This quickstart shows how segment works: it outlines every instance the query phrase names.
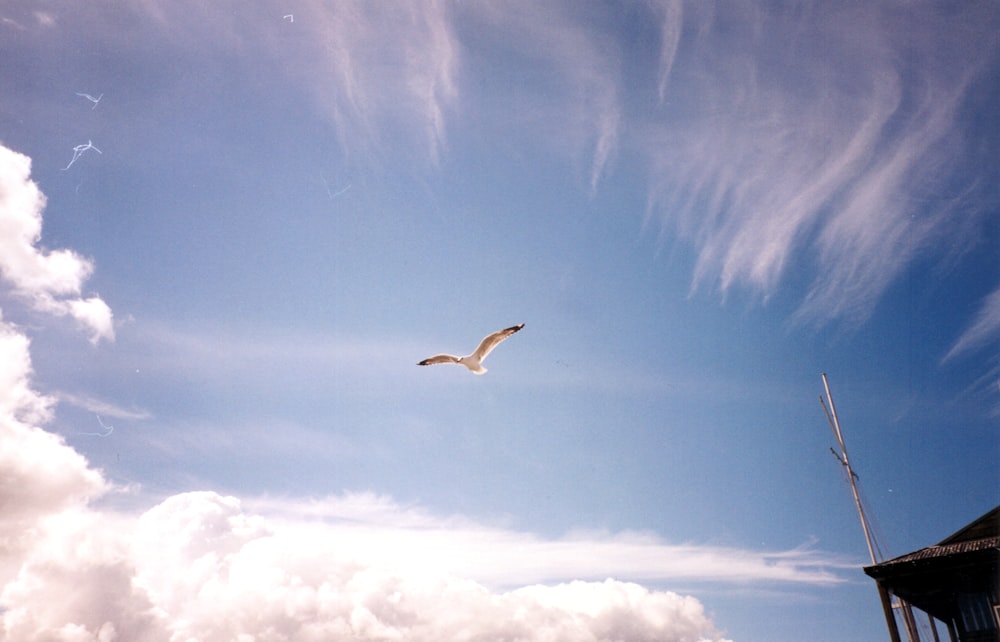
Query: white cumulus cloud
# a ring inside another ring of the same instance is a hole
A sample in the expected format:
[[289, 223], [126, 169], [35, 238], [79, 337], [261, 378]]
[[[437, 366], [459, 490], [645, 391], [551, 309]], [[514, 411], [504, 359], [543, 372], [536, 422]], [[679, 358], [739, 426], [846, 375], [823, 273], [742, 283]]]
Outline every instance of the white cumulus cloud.
[[341, 526], [278, 522], [271, 524], [259, 516], [246, 514], [236, 499], [205, 492], [174, 496], [140, 517], [135, 537], [138, 564], [135, 579], [169, 621], [175, 636], [208, 640], [232, 640], [269, 630], [276, 640], [346, 639], [452, 640], [456, 639], [585, 640], [718, 640], [718, 634], [697, 599], [614, 580], [530, 586], [498, 593], [477, 582], [426, 565], [401, 563], [391, 555], [373, 554], [373, 545], [363, 546], [340, 537]]
[[530, 585], [507, 591], [495, 591], [476, 581], [435, 569], [368, 559], [337, 536], [338, 527], [297, 527], [286, 522], [273, 523], [244, 511], [238, 500], [206, 491], [173, 496], [136, 518], [76, 506], [50, 514], [35, 525], [33, 543], [0, 593], [0, 622], [8, 640], [200, 640], [207, 642], [238, 640], [412, 640], [417, 641], [502, 639], [535, 640], [618, 640], [688, 642], [723, 640], [700, 602], [694, 598], [613, 579]]
[[107, 484], [101, 475], [89, 467], [84, 457], [65, 444], [61, 438], [40, 428], [37, 424], [49, 418], [52, 400], [34, 391], [31, 385], [31, 365], [28, 339], [9, 324], [0, 321], [0, 582], [4, 581], [6, 572], [17, 566], [19, 557], [25, 550], [37, 545], [38, 530], [46, 518], [63, 510], [78, 505], [106, 490]]
[[45, 206], [45, 197], [30, 177], [31, 159], [0, 144], [0, 276], [37, 310], [59, 316], [71, 316], [89, 331], [94, 344], [102, 339], [113, 340], [114, 332], [111, 308], [97, 296], [81, 297], [82, 286], [94, 269], [91, 262], [68, 249], [48, 250], [38, 246], [41, 239], [42, 213]]

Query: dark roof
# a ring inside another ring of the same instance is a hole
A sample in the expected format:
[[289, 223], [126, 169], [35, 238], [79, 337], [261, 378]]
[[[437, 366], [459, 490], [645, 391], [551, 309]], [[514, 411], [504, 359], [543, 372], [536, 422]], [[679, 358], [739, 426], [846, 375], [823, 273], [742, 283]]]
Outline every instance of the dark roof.
[[943, 540], [938, 544], [867, 567], [866, 572], [870, 569], [887, 570], [890, 566], [967, 553], [972, 553], [993, 548], [1000, 549], [1000, 505]]
[[1000, 505], [958, 531], [938, 544], [940, 545], [947, 545], [976, 540], [981, 540], [1000, 537]]
[[998, 589], [1000, 558], [1000, 507], [997, 507], [937, 544], [864, 568], [865, 573], [895, 594], [942, 621], [948, 621], [955, 609], [954, 596], [959, 593], [980, 592], [995, 595]]
[[940, 544], [929, 547], [874, 565], [878, 567], [883, 567], [967, 553], [972, 553], [995, 548], [1000, 550], [1000, 536], [949, 544]]

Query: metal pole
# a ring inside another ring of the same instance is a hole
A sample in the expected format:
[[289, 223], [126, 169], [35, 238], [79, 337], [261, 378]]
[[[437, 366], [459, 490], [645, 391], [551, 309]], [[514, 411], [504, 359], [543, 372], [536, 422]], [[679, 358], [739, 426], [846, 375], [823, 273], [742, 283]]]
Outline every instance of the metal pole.
[[[822, 396], [820, 401], [839, 446], [840, 454], [834, 453], [847, 472], [848, 479], [859, 516], [872, 565], [879, 563], [876, 549], [857, 485], [857, 476], [851, 467], [827, 377], [825, 373], [821, 373], [827, 399], [829, 403], [829, 410]], [[899, 642], [899, 632], [894, 612], [893, 595], [878, 582], [879, 591], [892, 641]], [[909, 604], [896, 596], [908, 639], [912, 642], [920, 640]]]
[[901, 642], [897, 624], [891, 601], [891, 597], [889, 592], [881, 583], [876, 580], [876, 582], [885, 617], [886, 620], [891, 642]]
[[927, 613], [927, 618], [929, 622], [931, 632], [933, 640], [933, 642], [940, 642], [937, 628], [934, 617]]
[[834, 403], [830, 390], [826, 374], [821, 373], [826, 394], [829, 401], [830, 409], [828, 416], [831, 420], [831, 424], [839, 445], [843, 464], [847, 471], [849, 481], [856, 506], [864, 533], [865, 539], [872, 564], [878, 563], [876, 557], [868, 522], [862, 505], [853, 470], [850, 465]]
[[919, 634], [912, 610], [912, 608], [910, 604], [897, 596], [903, 619], [905, 629], [909, 640], [915, 640], [919, 641]]

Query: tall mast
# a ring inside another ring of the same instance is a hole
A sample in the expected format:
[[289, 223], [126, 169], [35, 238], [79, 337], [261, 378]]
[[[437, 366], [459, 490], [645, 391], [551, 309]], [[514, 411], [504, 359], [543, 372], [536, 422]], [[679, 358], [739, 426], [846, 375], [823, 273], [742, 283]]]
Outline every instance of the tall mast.
[[840, 454], [834, 453], [846, 470], [852, 492], [863, 530], [872, 565], [881, 561], [876, 558], [875, 548], [867, 518], [864, 510], [857, 485], [857, 476], [851, 467], [832, 396], [826, 374], [821, 373], [827, 399], [829, 400], [829, 410], [825, 400], [820, 396], [820, 401], [835, 436], [840, 450]]
[[[820, 401], [837, 442], [839, 453], [830, 448], [834, 455], [845, 468], [864, 534], [872, 565], [880, 562], [876, 554], [877, 544], [874, 540], [860, 496], [857, 483], [858, 477], [851, 467], [849, 459], [826, 374], [821, 373], [826, 395], [826, 400], [820, 395]], [[897, 596], [892, 596], [883, 585], [877, 584], [892, 642], [901, 642], [893, 611], [897, 607], [902, 611], [904, 625], [908, 639], [912, 641], [920, 639], [909, 604]]]

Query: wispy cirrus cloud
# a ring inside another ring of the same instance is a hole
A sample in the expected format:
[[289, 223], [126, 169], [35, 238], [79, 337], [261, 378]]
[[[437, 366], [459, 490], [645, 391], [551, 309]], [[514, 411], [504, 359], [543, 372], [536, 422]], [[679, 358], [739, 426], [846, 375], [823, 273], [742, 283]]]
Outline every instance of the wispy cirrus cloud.
[[[923, 2], [905, 11], [895, 6], [805, 3], [792, 10], [761, 2], [717, 11], [713, 3], [651, 2], [636, 8], [635, 24], [657, 24], [660, 42], [644, 49], [622, 39], [632, 31], [607, 29], [574, 3], [452, 3], [430, 0], [392, 8], [365, 2], [324, 3], [317, 0], [297, 4], [292, 22], [279, 12], [235, 11], [224, 5], [148, 3], [130, 10], [129, 20], [142, 19], [143, 30], [104, 33], [99, 25], [114, 23], [96, 7], [87, 21], [98, 32], [142, 48], [152, 32], [193, 56], [219, 49], [245, 56], [256, 73], [273, 73], [308, 95], [329, 121], [346, 159], [379, 165], [397, 161], [408, 167], [438, 166], [449, 150], [449, 132], [461, 127], [494, 133], [488, 143], [503, 146], [505, 136], [523, 136], [558, 152], [578, 166], [589, 191], [595, 194], [618, 155], [636, 153], [648, 170], [648, 217], [696, 250], [691, 289], [751, 290], [766, 299], [792, 280], [805, 282], [804, 298], [794, 318], [800, 322], [863, 321], [892, 284], [915, 262], [937, 252], [942, 236], [960, 242], [973, 226], [954, 224], [955, 218], [980, 219], [984, 213], [962, 196], [983, 177], [971, 155], [963, 107], [972, 90], [997, 58], [996, 17], [986, 2], [944, 12], [936, 2]], [[96, 300], [74, 314], [96, 320]]]
[[660, 105], [664, 102], [670, 77], [680, 40], [683, 23], [683, 0], [665, 0], [657, 3], [652, 3], [652, 9], [660, 14], [660, 56], [658, 66], [658, 94]]
[[291, 74], [304, 80], [307, 91], [313, 94], [333, 121], [339, 139], [347, 155], [367, 154], [384, 159], [406, 152], [402, 143], [412, 142], [422, 149], [432, 164], [437, 164], [447, 144], [447, 114], [455, 105], [459, 89], [460, 45], [453, 28], [452, 5], [446, 2], [431, 1], [391, 7], [362, 3], [310, 3], [304, 6], [295, 26], [307, 32], [306, 47], [314, 52], [306, 59], [296, 56], [286, 58]]
[[956, 341], [944, 358], [944, 362], [970, 350], [980, 347], [991, 340], [995, 339], [1000, 332], [1000, 287], [985, 298], [974, 320]]
[[960, 193], [953, 183], [975, 184], [975, 168], [963, 176], [956, 168], [969, 169], [970, 157], [959, 112], [970, 88], [997, 54], [981, 6], [941, 15], [930, 2], [905, 13], [883, 5], [834, 6], [808, 3], [795, 11], [754, 2], [739, 11], [715, 12], [707, 5], [664, 5], [659, 83], [664, 104], [659, 115], [648, 122], [642, 147], [650, 165], [649, 211], [668, 229], [694, 246], [697, 253], [693, 287], [717, 287], [724, 293], [738, 284], [770, 297], [789, 276], [790, 265], [805, 259], [815, 277], [795, 318], [800, 321], [865, 320], [890, 284], [944, 235], [959, 235], [969, 228], [953, 224], [953, 216], [983, 216], [975, 207], [938, 197], [927, 207], [925, 198], [936, 193]]
[[[556, 2], [530, 5], [511, 3], [474, 4], [463, 7], [460, 34], [468, 43], [467, 48], [481, 56], [490, 55], [481, 51], [477, 39], [481, 33], [489, 33], [489, 41], [503, 47], [506, 54], [525, 61], [531, 73], [512, 78], [495, 93], [504, 109], [493, 113], [509, 126], [512, 115], [517, 126], [526, 129], [531, 137], [543, 141], [573, 162], [586, 164], [585, 177], [591, 193], [595, 192], [609, 165], [618, 152], [624, 126], [621, 79], [622, 49], [626, 44], [593, 30], [585, 21], [576, 4]], [[497, 69], [491, 68], [484, 73], [495, 74]]]
[[[124, 7], [93, 6], [73, 9], [73, 25], [124, 51], [148, 52], [150, 43], [204, 63], [206, 68], [179, 81], [170, 78], [162, 84], [175, 90], [179, 84], [193, 96], [214, 90], [214, 71], [219, 57], [237, 56], [247, 65], [238, 72], [272, 77], [277, 88], [297, 90], [319, 115], [328, 118], [345, 159], [368, 167], [382, 166], [397, 158], [410, 166], [436, 166], [448, 145], [448, 119], [460, 94], [461, 45], [454, 30], [454, 3], [434, 0], [391, 6], [365, 2], [326, 3], [319, 0], [305, 0], [290, 8], [245, 7], [228, 3], [209, 5], [184, 1], [169, 4], [146, 2]], [[111, 27], [125, 22], [133, 26], [129, 31]]]

